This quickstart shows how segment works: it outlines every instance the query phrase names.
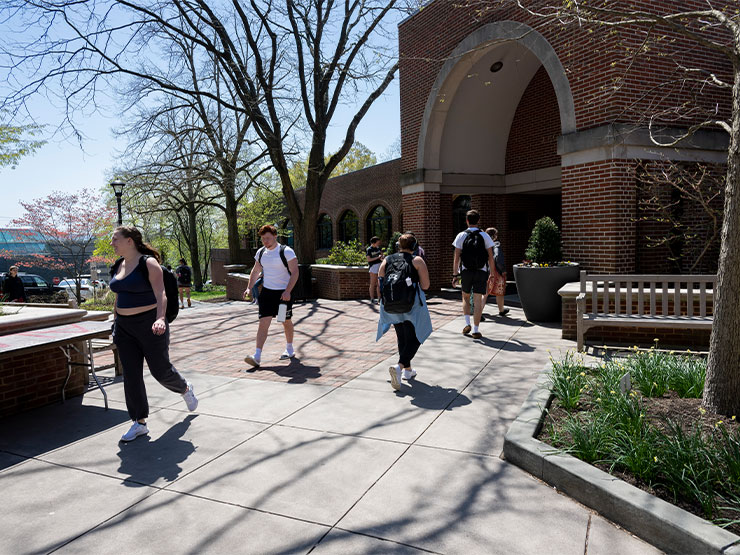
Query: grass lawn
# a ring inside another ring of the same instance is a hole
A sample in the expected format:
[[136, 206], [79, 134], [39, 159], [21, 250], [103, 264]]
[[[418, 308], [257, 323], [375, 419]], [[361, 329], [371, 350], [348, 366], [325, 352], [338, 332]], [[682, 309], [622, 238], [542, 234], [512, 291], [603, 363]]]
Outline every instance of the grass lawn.
[[[571, 351], [558, 361], [553, 360], [548, 382], [555, 398], [549, 410], [539, 439], [657, 496], [740, 535], [740, 426], [737, 415], [718, 415], [707, 412], [701, 405], [706, 369], [705, 359], [690, 355], [677, 355], [653, 349], [647, 352], [635, 352], [626, 357], [609, 360], [595, 367], [586, 367]], [[632, 386], [620, 388], [620, 383], [625, 384], [628, 373]]]
[[200, 292], [191, 289], [191, 299], [201, 301], [207, 301], [217, 299], [226, 299], [226, 287], [217, 285], [210, 285], [206, 288], [204, 287], [205, 290]]

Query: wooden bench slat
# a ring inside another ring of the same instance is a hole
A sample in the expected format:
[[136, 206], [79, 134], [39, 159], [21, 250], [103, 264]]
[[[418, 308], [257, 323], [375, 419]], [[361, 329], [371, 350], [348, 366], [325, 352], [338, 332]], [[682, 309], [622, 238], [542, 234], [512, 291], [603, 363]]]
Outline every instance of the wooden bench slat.
[[618, 314], [620, 313], [621, 295], [621, 284], [618, 280], [615, 283], [615, 313]]
[[[578, 335], [578, 348], [583, 349], [585, 331], [589, 328], [601, 326], [673, 328], [680, 329], [711, 329], [714, 317], [710, 313], [709, 302], [713, 302], [717, 278], [713, 275], [626, 275], [590, 274], [582, 270], [581, 277], [581, 300], [585, 299], [588, 292], [586, 287], [587, 283], [591, 285], [591, 312], [586, 312], [585, 303], [579, 304], [577, 325]], [[698, 284], [699, 316], [694, 316], [695, 284]], [[687, 301], [685, 315], [682, 309], [682, 300], [685, 295]], [[633, 307], [634, 286], [637, 290], [635, 311]], [[599, 296], [601, 296], [603, 306], [599, 307]], [[673, 311], [669, 310], [671, 299], [673, 303]], [[686, 289], [682, 289], [682, 283], [686, 283]], [[614, 304], [610, 302], [613, 294]], [[599, 295], [600, 285], [603, 292]], [[649, 309], [645, 306], [649, 301]]]

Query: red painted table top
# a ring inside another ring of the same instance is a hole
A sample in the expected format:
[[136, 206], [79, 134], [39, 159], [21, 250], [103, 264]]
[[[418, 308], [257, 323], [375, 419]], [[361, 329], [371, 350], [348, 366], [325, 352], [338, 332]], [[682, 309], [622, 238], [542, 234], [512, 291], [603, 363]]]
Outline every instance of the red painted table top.
[[0, 336], [0, 357], [20, 354], [24, 352], [37, 350], [76, 342], [94, 338], [107, 338], [111, 333], [111, 322], [85, 321], [80, 322], [21, 332]]

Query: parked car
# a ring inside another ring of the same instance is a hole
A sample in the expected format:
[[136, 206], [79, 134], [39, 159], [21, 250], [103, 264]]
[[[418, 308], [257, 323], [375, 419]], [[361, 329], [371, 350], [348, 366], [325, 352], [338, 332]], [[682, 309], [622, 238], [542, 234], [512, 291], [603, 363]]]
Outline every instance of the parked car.
[[[80, 294], [82, 299], [92, 299], [94, 293], [92, 284], [90, 279], [86, 278], [80, 278]], [[61, 281], [58, 286], [67, 292], [72, 297], [76, 297], [76, 281], [68, 278]]]
[[[27, 296], [34, 295], [49, 295], [64, 289], [49, 283], [42, 277], [34, 274], [28, 274], [20, 271], [17, 276], [21, 278]], [[8, 274], [3, 272], [4, 273], [0, 273], [0, 291], [4, 291], [3, 286], [5, 278]]]

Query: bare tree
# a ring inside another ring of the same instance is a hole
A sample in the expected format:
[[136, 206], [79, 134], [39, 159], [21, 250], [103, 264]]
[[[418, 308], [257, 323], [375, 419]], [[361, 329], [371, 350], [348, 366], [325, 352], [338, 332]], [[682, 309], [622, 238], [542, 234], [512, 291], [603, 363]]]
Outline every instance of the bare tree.
[[[300, 2], [293, 0], [235, 0], [219, 3], [202, 0], [178, 0], [171, 2], [115, 0], [7, 0], [0, 10], [10, 24], [23, 29], [19, 40], [9, 40], [4, 52], [6, 73], [17, 90], [5, 101], [16, 105], [42, 91], [56, 91], [64, 100], [69, 112], [94, 106], [104, 81], [121, 74], [146, 80], [159, 90], [190, 97], [206, 98], [230, 110], [242, 111], [251, 121], [281, 179], [282, 187], [295, 229], [300, 262], [313, 262], [319, 202], [327, 179], [352, 146], [356, 128], [369, 109], [394, 78], [396, 72], [395, 39], [384, 34], [382, 24], [396, 9], [401, 0], [364, 0]], [[168, 53], [174, 39], [192, 47], [196, 59], [213, 59], [236, 96], [234, 101], [207, 88], [185, 83], [180, 72], [152, 54], [161, 50]], [[340, 148], [325, 160], [327, 133], [341, 103], [356, 105]], [[307, 152], [309, 160], [304, 203], [299, 203], [289, 173], [291, 157]], [[25, 24], [29, 19], [34, 21], [32, 28]]]
[[638, 201], [638, 231], [644, 227], [647, 246], [667, 255], [673, 273], [716, 273], [721, 230], [724, 183], [724, 169], [706, 165], [658, 161], [650, 161], [638, 164], [637, 175], [640, 186]]

